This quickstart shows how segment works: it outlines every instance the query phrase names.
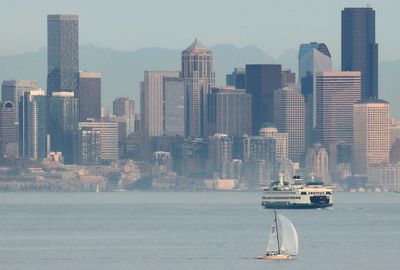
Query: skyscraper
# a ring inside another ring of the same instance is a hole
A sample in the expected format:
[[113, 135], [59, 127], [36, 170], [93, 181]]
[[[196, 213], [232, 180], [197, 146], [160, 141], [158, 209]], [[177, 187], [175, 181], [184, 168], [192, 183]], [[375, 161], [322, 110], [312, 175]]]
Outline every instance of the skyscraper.
[[342, 12], [341, 49], [341, 55], [342, 71], [361, 71], [361, 81], [362, 99], [374, 98], [378, 98], [378, 45], [375, 41], [375, 11], [369, 7], [363, 8], [345, 8]]
[[295, 162], [300, 162], [305, 150], [305, 138], [304, 134], [305, 128], [305, 108], [304, 97], [298, 89], [297, 89], [287, 87], [274, 91], [274, 122], [279, 131], [288, 134], [288, 153], [289, 159]]
[[184, 117], [185, 115], [185, 98], [184, 83], [183, 79], [179, 78], [172, 77], [165, 77], [163, 82], [164, 112], [164, 121], [163, 125], [164, 135], [169, 136], [179, 136], [184, 137], [184, 133], [185, 121]]
[[232, 87], [214, 87], [208, 95], [208, 119], [209, 135], [211, 136], [217, 133], [223, 133], [235, 137], [242, 137], [244, 134], [251, 135], [251, 95], [244, 90], [239, 90]]
[[146, 139], [155, 136], [163, 136], [163, 125], [164, 119], [163, 103], [164, 99], [163, 92], [163, 81], [165, 77], [172, 77], [179, 78], [179, 71], [144, 71], [144, 79], [141, 83], [141, 122], [142, 126], [141, 130]]
[[265, 122], [261, 127], [259, 131], [259, 136], [263, 138], [271, 138], [275, 140], [276, 142], [276, 159], [280, 161], [283, 161], [288, 159], [288, 133], [278, 132], [277, 128], [274, 124], [270, 122]]
[[90, 72], [81, 71], [79, 74], [79, 85], [78, 94], [76, 95], [79, 99], [79, 121], [85, 121], [88, 119], [94, 119], [100, 122], [101, 118], [101, 73], [95, 72]]
[[47, 155], [47, 143], [46, 120], [46, 97], [44, 92], [42, 89], [26, 91], [19, 101], [19, 148], [20, 156], [36, 160], [45, 158]]
[[57, 91], [69, 91], [76, 92], [78, 89], [79, 54], [79, 36], [78, 15], [47, 15], [48, 39], [47, 51], [48, 63], [47, 88], [47, 95], [51, 96], [52, 92]]
[[36, 85], [36, 81], [34, 80], [5, 80], [7, 81], [2, 81], [1, 88], [1, 97], [3, 102], [9, 101], [13, 103], [15, 108], [16, 108], [16, 118], [18, 122], [18, 103], [19, 105], [18, 99], [23, 96], [25, 92], [37, 89]]
[[79, 117], [79, 106], [78, 99], [73, 92], [53, 92], [51, 97], [48, 97], [47, 114], [47, 129], [50, 136], [50, 151], [59, 152], [63, 152], [64, 162], [67, 164], [72, 164], [74, 155], [72, 146], [73, 144], [74, 137], [78, 127]]
[[16, 122], [16, 109], [12, 101], [7, 101], [5, 102], [0, 102], [0, 160], [5, 159], [11, 157], [18, 157], [18, 143], [17, 130], [18, 126]]
[[370, 167], [374, 165], [378, 165], [389, 162], [389, 153], [390, 149], [389, 144], [389, 103], [384, 100], [370, 100], [360, 101], [354, 104], [354, 112], [353, 116], [354, 130], [354, 150], [353, 154], [354, 174], [363, 175], [367, 175]]
[[256, 135], [264, 122], [273, 122], [273, 92], [278, 89], [282, 88], [282, 78], [281, 65], [261, 64], [256, 64], [252, 65], [246, 65], [246, 91], [252, 95], [252, 133]]
[[213, 57], [212, 52], [196, 39], [187, 49], [182, 52], [182, 71], [181, 75], [184, 80], [185, 86], [185, 95], [186, 99], [185, 110], [186, 110], [185, 117], [185, 135], [191, 137], [206, 137], [208, 132], [207, 123], [207, 95], [212, 87], [215, 85], [215, 74], [213, 71]]
[[287, 87], [292, 84], [295, 84], [296, 82], [296, 74], [289, 69], [285, 69], [287, 70], [282, 70], [282, 87]]
[[353, 119], [349, 116], [353, 115], [353, 104], [361, 98], [361, 76], [360, 72], [352, 71], [354, 72], [346, 71], [348, 72], [341, 71], [343, 72], [323, 72], [318, 74], [316, 78], [316, 140], [325, 147], [338, 142], [343, 142], [352, 143], [353, 139]]
[[226, 77], [226, 85], [235, 87], [237, 89], [245, 89], [246, 87], [246, 72], [245, 68], [234, 68], [234, 70], [231, 74], [227, 74]]
[[134, 101], [130, 99], [127, 97], [118, 97], [114, 99], [113, 104], [113, 115], [117, 117], [121, 117], [125, 119], [126, 127], [126, 136], [127, 136], [135, 131], [134, 128], [135, 115], [134, 110]]

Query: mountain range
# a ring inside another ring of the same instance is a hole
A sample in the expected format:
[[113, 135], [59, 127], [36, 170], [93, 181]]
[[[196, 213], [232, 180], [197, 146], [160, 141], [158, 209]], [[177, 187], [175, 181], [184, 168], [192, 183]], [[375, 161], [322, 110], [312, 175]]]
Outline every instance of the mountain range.
[[[94, 45], [81, 45], [80, 50], [80, 70], [102, 72], [102, 101], [103, 105], [110, 107], [114, 98], [118, 96], [127, 96], [134, 99], [137, 104], [140, 99], [139, 83], [143, 78], [143, 72], [147, 70], [180, 70], [180, 59], [181, 49], [147, 48], [139, 49], [133, 52], [126, 52], [105, 48], [101, 48]], [[297, 72], [297, 50], [289, 49], [276, 59], [270, 56], [255, 46], [248, 46], [240, 48], [230, 44], [219, 44], [211, 47], [214, 57], [214, 67], [219, 85], [225, 84], [225, 75], [232, 72], [235, 67], [243, 67], [247, 64], [267, 64], [278, 63], [282, 64], [284, 69], [289, 68]], [[47, 66], [46, 49], [42, 48], [37, 51], [9, 56], [0, 57], [0, 80], [23, 79], [30, 79], [37, 80], [39, 87], [46, 88], [46, 80]], [[400, 93], [397, 78], [400, 74], [400, 59], [392, 61], [384, 61], [379, 63], [379, 85], [380, 97], [392, 103], [391, 110], [392, 116], [400, 120], [400, 106], [394, 106], [400, 98]]]

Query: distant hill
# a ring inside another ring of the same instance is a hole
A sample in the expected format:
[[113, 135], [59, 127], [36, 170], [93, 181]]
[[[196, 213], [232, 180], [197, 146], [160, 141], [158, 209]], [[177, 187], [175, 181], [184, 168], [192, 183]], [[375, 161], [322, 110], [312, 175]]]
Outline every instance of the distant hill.
[[[116, 96], [129, 96], [139, 103], [139, 83], [143, 78], [143, 71], [148, 70], [180, 70], [180, 59], [181, 49], [145, 48], [130, 52], [125, 52], [89, 45], [82, 45], [80, 49], [80, 70], [103, 72], [102, 87], [103, 104], [109, 107]], [[225, 75], [232, 71], [234, 67], [243, 67], [247, 64], [266, 63], [282, 63], [284, 68], [290, 68], [297, 72], [297, 50], [288, 48], [277, 60], [271, 57], [255, 46], [248, 46], [241, 48], [228, 44], [219, 44], [211, 47], [214, 55], [214, 63], [218, 84], [225, 84]], [[47, 66], [46, 49], [42, 48], [38, 51], [10, 56], [0, 58], [0, 80], [19, 79], [36, 79], [40, 87], [46, 88], [46, 80]], [[381, 97], [394, 103], [400, 100], [400, 91], [397, 90], [398, 86], [397, 78], [400, 74], [400, 60], [380, 63], [379, 79]], [[392, 106], [392, 114], [400, 119], [400, 106]]]

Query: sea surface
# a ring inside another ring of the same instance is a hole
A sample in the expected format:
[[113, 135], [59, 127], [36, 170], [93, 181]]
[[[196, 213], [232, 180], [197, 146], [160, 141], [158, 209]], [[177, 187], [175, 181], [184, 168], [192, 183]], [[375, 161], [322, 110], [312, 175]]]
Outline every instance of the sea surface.
[[113, 269], [144, 269], [148, 270], [163, 269], [167, 270], [212, 269], [325, 269], [400, 269], [400, 193], [335, 193], [335, 205], [327, 209], [301, 210], [281, 210], [280, 212], [293, 222], [299, 234], [300, 248], [297, 258], [291, 261], [265, 261], [253, 259], [265, 251], [267, 234], [272, 222], [273, 212], [260, 207], [260, 192], [216, 192], [202, 193], [180, 192], [125, 192], [101, 193], [0, 193], [0, 269]]

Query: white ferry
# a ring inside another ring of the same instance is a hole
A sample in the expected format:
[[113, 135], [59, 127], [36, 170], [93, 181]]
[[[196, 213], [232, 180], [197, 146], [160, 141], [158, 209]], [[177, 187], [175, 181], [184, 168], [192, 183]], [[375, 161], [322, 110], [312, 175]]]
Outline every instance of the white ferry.
[[302, 179], [298, 176], [294, 176], [292, 183], [285, 182], [281, 175], [280, 181], [271, 183], [271, 185], [263, 188], [262, 204], [265, 208], [280, 209], [294, 209], [321, 208], [328, 207], [333, 205], [333, 198], [332, 189], [324, 186], [322, 182], [312, 182], [304, 184]]

